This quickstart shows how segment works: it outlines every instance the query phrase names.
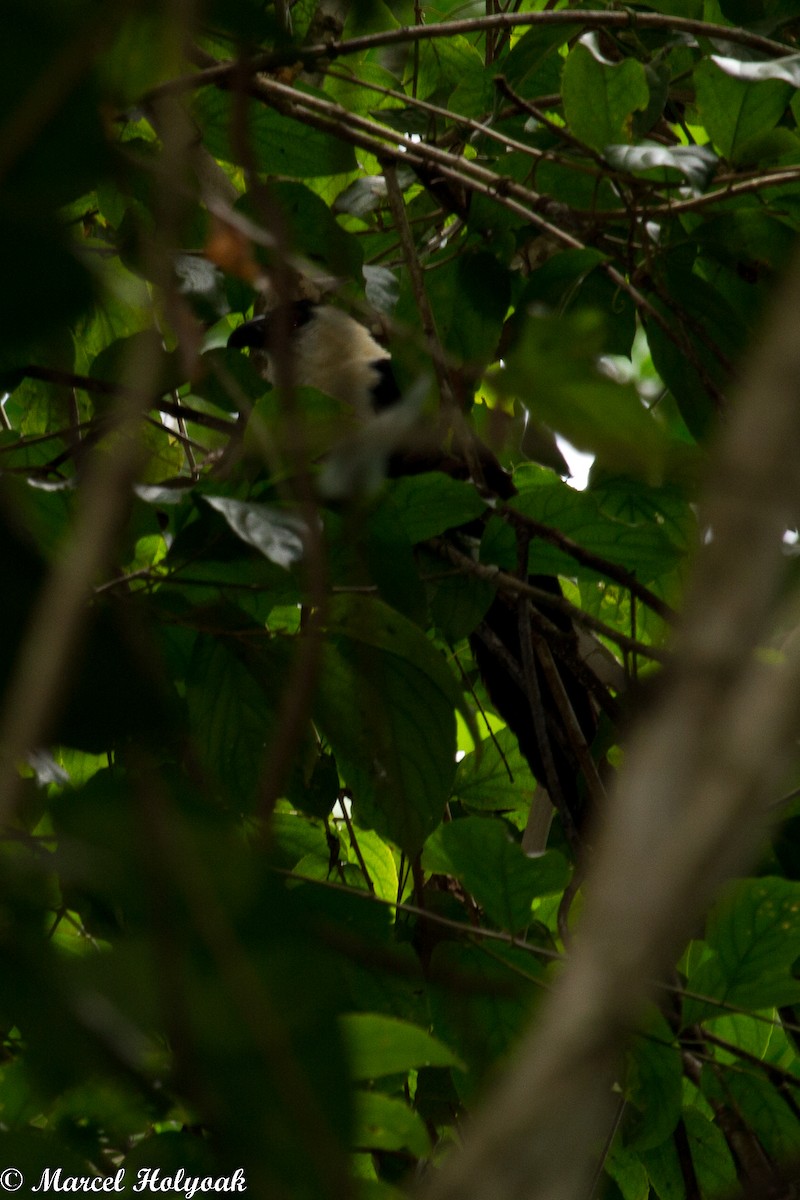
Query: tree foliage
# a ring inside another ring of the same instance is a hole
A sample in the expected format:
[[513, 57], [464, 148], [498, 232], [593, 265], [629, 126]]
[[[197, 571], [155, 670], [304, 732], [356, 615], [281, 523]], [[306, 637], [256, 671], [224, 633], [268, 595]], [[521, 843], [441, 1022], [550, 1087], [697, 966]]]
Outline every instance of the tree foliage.
[[[332, 9], [237, 0], [204, 4], [7, 0], [0, 77], [0, 243], [5, 264], [0, 346], [1, 733], [0, 1160], [35, 1183], [47, 1166], [77, 1177], [151, 1168], [217, 1178], [243, 1167], [253, 1196], [387, 1198], [448, 1163], [464, 1117], [503, 1069], [572, 942], [592, 832], [581, 853], [557, 818], [544, 854], [528, 857], [521, 842], [537, 780], [482, 685], [469, 640], [497, 593], [541, 605], [527, 575], [560, 577], [562, 614], [601, 641], [625, 678], [589, 749], [605, 784], [624, 766], [618, 708], [650, 704], [692, 561], [707, 533], [697, 515], [710, 444], [800, 223], [797, 9], [789, 0], [664, 0], [638, 8], [364, 3]], [[619, 1121], [599, 1159], [607, 1197], [711, 1200], [800, 1156], [799, 814], [786, 778], [782, 828], [750, 877], [728, 885], [658, 994], [618, 1072]], [[511, 499], [437, 470], [385, 479], [389, 448], [318, 393], [267, 384], [254, 361], [225, 344], [234, 327], [293, 277], [337, 281], [335, 302], [382, 331], [417, 424], [451, 454], [482, 440], [515, 482]], [[595, 459], [588, 488], [568, 486], [554, 433]], [[543, 607], [546, 637], [559, 634], [552, 604]], [[787, 539], [785, 588], [795, 581], [791, 538]], [[779, 659], [788, 628], [760, 652]]]

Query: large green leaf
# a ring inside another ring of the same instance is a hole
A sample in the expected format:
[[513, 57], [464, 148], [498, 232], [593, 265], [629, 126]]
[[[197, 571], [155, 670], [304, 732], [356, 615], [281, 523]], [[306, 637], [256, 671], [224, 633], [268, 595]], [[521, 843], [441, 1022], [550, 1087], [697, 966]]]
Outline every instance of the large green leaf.
[[557, 60], [556, 49], [572, 40], [578, 27], [541, 25], [533, 27], [525, 31], [508, 52], [498, 65], [504, 76], [515, 90], [525, 87], [535, 86], [544, 64]]
[[472, 485], [453, 479], [442, 473], [430, 472], [424, 474], [403, 478], [393, 482], [391, 486], [391, 496], [396, 510], [413, 544], [432, 538], [469, 521], [485, 512], [486, 503]]
[[597, 356], [603, 351], [602, 319], [589, 312], [578, 312], [569, 317], [530, 315], [505, 361], [505, 366], [492, 377], [499, 392], [518, 397], [536, 418], [564, 436], [577, 448], [594, 454], [606, 467], [634, 474], [661, 483], [672, 461], [680, 462], [685, 451], [671, 442], [644, 406], [633, 384], [616, 381], [597, 367]]
[[635, 311], [631, 301], [608, 276], [602, 268], [606, 257], [596, 250], [587, 248], [564, 251], [550, 258], [532, 273], [518, 303], [518, 312], [522, 311], [524, 306], [546, 304], [562, 314], [587, 309], [594, 315], [602, 314], [601, 326], [596, 333], [602, 344], [602, 353], [630, 356], [636, 326]]
[[693, 1166], [703, 1193], [707, 1195], [720, 1195], [730, 1191], [736, 1186], [737, 1174], [733, 1157], [723, 1132], [711, 1117], [693, 1105], [685, 1110], [684, 1116]]
[[[515, 474], [521, 488], [513, 506], [544, 525], [558, 530], [580, 546], [606, 559], [635, 571], [641, 582], [651, 582], [669, 574], [683, 561], [689, 545], [690, 515], [687, 502], [678, 494], [651, 488], [634, 480], [609, 480], [607, 486], [578, 492], [540, 468], [526, 467]], [[596, 572], [544, 540], [534, 538], [531, 543], [529, 561], [531, 571], [537, 573], [555, 572], [582, 578], [596, 578]], [[506, 525], [495, 519], [489, 527], [481, 548], [481, 559], [513, 568], [515, 547]]]
[[528, 764], [521, 752], [516, 737], [506, 728], [483, 740], [474, 750], [463, 757], [457, 769], [453, 792], [467, 807], [483, 810], [515, 810], [529, 807], [531, 795], [537, 784]]
[[[463, 1058], [470, 1068], [468, 1074], [453, 1073], [453, 1081], [462, 1099], [473, 1100], [484, 1075], [497, 1065], [512, 1047], [530, 1019], [532, 1001], [539, 995], [544, 979], [544, 970], [534, 954], [494, 941], [490, 947], [443, 940], [436, 946], [431, 961], [430, 1003], [434, 1034]], [[459, 1003], [453, 1003], [455, 986]]]
[[709, 1099], [728, 1106], [733, 1105], [755, 1132], [767, 1152], [777, 1160], [787, 1160], [796, 1157], [800, 1149], [800, 1121], [796, 1113], [767, 1078], [755, 1072], [742, 1072], [734, 1065], [733, 1069], [720, 1071], [706, 1082]]
[[265, 692], [247, 668], [222, 640], [206, 636], [198, 639], [189, 667], [186, 683], [189, 714], [193, 729], [198, 731], [197, 749], [214, 783], [239, 810], [250, 810], [254, 802], [256, 786], [265, 760], [269, 739], [273, 730], [273, 710]]
[[646, 1168], [650, 1180], [660, 1200], [685, 1200], [686, 1193], [683, 1174], [674, 1138], [668, 1138], [652, 1150], [641, 1150], [639, 1155]]
[[626, 1124], [626, 1145], [638, 1151], [655, 1149], [673, 1132], [681, 1115], [682, 1099], [682, 1066], [679, 1048], [666, 1021], [660, 1013], [650, 1013], [646, 1024], [629, 1051], [627, 1063], [626, 1098], [631, 1108]]
[[632, 58], [613, 63], [605, 59], [590, 38], [584, 38], [571, 51], [564, 66], [562, 77], [562, 96], [567, 122], [574, 135], [598, 152], [610, 144], [630, 142], [632, 137], [632, 120], [634, 112], [643, 110], [648, 106], [649, 94], [645, 72], [641, 64]]
[[649, 1200], [650, 1190], [646, 1169], [635, 1154], [615, 1141], [604, 1164], [605, 1173], [613, 1180], [624, 1200]]
[[345, 143], [309, 127], [295, 122], [275, 111], [254, 103], [248, 105], [245, 126], [247, 152], [238, 144], [233, 132], [235, 125], [234, 104], [230, 95], [218, 89], [204, 88], [196, 93], [193, 109], [207, 147], [214, 156], [229, 162], [239, 162], [248, 152], [254, 155], [260, 170], [266, 173], [304, 179], [350, 172], [356, 166], [352, 149]]
[[352, 1145], [358, 1149], [397, 1151], [407, 1151], [418, 1157], [425, 1157], [431, 1152], [430, 1140], [423, 1121], [404, 1101], [380, 1093], [358, 1090], [355, 1095], [356, 1107], [356, 1122]]
[[668, 277], [670, 302], [666, 304], [655, 296], [652, 302], [663, 318], [663, 325], [646, 318], [645, 326], [655, 368], [674, 396], [687, 427], [698, 440], [705, 440], [714, 429], [718, 403], [712, 391], [714, 387], [724, 395], [729, 383], [728, 364], [735, 364], [747, 341], [747, 329], [742, 317], [723, 294], [695, 272], [675, 270]]
[[699, 110], [711, 138], [723, 156], [735, 162], [745, 154], [748, 142], [758, 135], [762, 135], [778, 123], [790, 100], [792, 93], [792, 85], [774, 76], [761, 75], [756, 77], [744, 70], [738, 70], [736, 75], [731, 73], [731, 60], [704, 59], [695, 70], [694, 76]]
[[800, 981], [793, 976], [792, 968], [800, 953], [800, 884], [775, 877], [744, 880], [729, 887], [709, 918], [705, 938], [715, 953], [690, 974], [687, 985], [692, 994], [686, 1001], [684, 1020], [689, 1024], [721, 1012], [714, 1002], [754, 1010], [795, 1003], [800, 999]]
[[444, 824], [427, 840], [423, 854], [423, 867], [432, 873], [456, 876], [496, 924], [510, 932], [517, 932], [531, 923], [531, 904], [535, 897], [560, 892], [566, 885], [569, 873], [566, 860], [555, 850], [533, 859], [527, 857], [519, 844], [513, 840], [502, 823], [483, 817], [469, 817]]
[[424, 1030], [407, 1022], [373, 1013], [356, 1013], [343, 1015], [339, 1020], [354, 1079], [369, 1080], [424, 1067], [463, 1067], [456, 1055], [439, 1041]]
[[339, 768], [352, 791], [360, 821], [397, 842], [406, 851], [413, 854], [440, 821], [455, 771], [455, 707], [461, 703], [458, 689], [443, 658], [413, 623], [382, 604], [358, 595], [336, 600], [326, 618], [327, 641], [317, 704], [317, 718], [333, 748]]

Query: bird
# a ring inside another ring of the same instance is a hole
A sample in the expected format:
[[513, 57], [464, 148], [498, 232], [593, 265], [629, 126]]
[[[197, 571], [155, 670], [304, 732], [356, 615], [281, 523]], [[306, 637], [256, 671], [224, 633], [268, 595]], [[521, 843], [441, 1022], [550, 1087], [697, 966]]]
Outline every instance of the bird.
[[[481, 622], [468, 638], [473, 657], [492, 704], [514, 735], [543, 795], [530, 811], [538, 830], [522, 841], [528, 853], [543, 852], [550, 821], [542, 819], [542, 812], [559, 811], [566, 842], [579, 853], [597, 777], [587, 780], [588, 751], [597, 731], [599, 719], [598, 690], [604, 686], [581, 660], [581, 636], [564, 610], [562, 588], [556, 577], [531, 573], [527, 580], [543, 598], [534, 602], [498, 589]], [[288, 335], [291, 377], [297, 386], [313, 387], [349, 407], [366, 430], [404, 403], [388, 352], [359, 321], [332, 305], [300, 300], [289, 305], [280, 316], [270, 312], [246, 321], [231, 332], [228, 347], [256, 351], [267, 379], [273, 381], [281, 334]], [[507, 500], [517, 494], [512, 479], [489, 449], [476, 441], [471, 464], [458, 454], [432, 447], [396, 447], [387, 455], [384, 473], [395, 477], [437, 469], [459, 479], [468, 479], [476, 460], [481, 478], [474, 482], [496, 499]], [[484, 532], [481, 520], [451, 533], [455, 544], [464, 545]]]
[[[275, 344], [283, 332], [290, 338], [290, 374], [295, 387], [312, 387], [337, 401], [352, 413], [366, 435], [361, 442], [351, 439], [322, 481], [330, 488], [326, 498], [343, 499], [350, 479], [380, 481], [386, 476], [394, 478], [439, 470], [459, 480], [470, 478], [476, 466], [490, 494], [506, 500], [516, 493], [510, 477], [487, 446], [476, 439], [469, 455], [444, 450], [438, 437], [418, 421], [421, 390], [403, 395], [394, 373], [389, 352], [364, 325], [339, 308], [303, 298], [283, 307], [247, 320], [234, 329], [227, 341], [228, 348], [253, 350], [267, 380], [275, 383], [277, 359], [281, 348]], [[364, 456], [380, 459], [365, 470]]]
[[279, 318], [275, 313], [259, 315], [240, 325], [230, 334], [228, 348], [251, 348], [266, 354], [266, 377], [273, 381], [274, 337], [283, 328], [288, 330], [291, 340], [291, 361], [293, 382], [297, 386], [313, 387], [352, 408], [359, 419], [364, 420], [396, 405], [402, 398], [392, 367], [389, 353], [362, 324], [338, 308], [304, 299], [287, 306]]

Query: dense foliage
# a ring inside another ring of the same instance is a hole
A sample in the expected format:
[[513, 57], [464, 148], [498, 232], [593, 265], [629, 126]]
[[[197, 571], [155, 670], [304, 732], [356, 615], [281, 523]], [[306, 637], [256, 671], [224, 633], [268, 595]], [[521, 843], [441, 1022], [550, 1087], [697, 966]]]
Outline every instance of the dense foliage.
[[[544, 854], [529, 858], [520, 844], [536, 783], [513, 735], [493, 712], [467, 641], [494, 598], [530, 572], [560, 576], [569, 614], [613, 651], [635, 697], [658, 672], [699, 532], [695, 509], [710, 437], [800, 221], [800, 55], [793, 54], [798, 12], [791, 0], [659, 0], [625, 9], [492, 0], [485, 5], [355, 4], [345, 12], [241, 0], [177, 3], [6, 0], [1, 44], [0, 243], [2, 256], [0, 518], [2, 724], [0, 882], [0, 1162], [35, 1182], [46, 1166], [76, 1177], [149, 1167], [219, 1177], [244, 1167], [252, 1196], [389, 1198], [450, 1152], [460, 1120], [506, 1060], [565, 949], [581, 906], [580, 856], [557, 819]], [[731, 886], [687, 950], [620, 1076], [620, 1128], [604, 1153], [605, 1195], [666, 1200], [729, 1194], [755, 1161], [800, 1158], [800, 979], [800, 816], [789, 818], [756, 876]], [[341, 413], [321, 394], [270, 387], [249, 357], [225, 346], [233, 328], [293, 275], [338, 280], [335, 302], [384, 331], [404, 391], [443, 446], [459, 448], [474, 429], [513, 476], [517, 495], [502, 503], [469, 480], [434, 471], [383, 480], [386, 454], [368, 431], [341, 430]], [[608, 708], [590, 750], [606, 782], [621, 763], [617, 710]], [[595, 457], [588, 488], [569, 487], [553, 432]], [[465, 526], [481, 535], [479, 554], [448, 533]]]

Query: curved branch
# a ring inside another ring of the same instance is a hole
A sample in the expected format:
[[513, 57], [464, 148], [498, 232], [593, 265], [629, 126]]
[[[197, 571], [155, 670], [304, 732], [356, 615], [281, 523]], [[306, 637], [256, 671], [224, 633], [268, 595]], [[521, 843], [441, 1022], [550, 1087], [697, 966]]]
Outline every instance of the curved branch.
[[305, 69], [313, 68], [321, 59], [327, 61], [384, 47], [448, 37], [527, 27], [571, 27], [626, 30], [646, 29], [676, 31], [694, 36], [731, 42], [776, 58], [792, 52], [792, 48], [780, 42], [738, 27], [655, 12], [637, 12], [630, 10], [562, 10], [530, 13], [496, 13], [488, 16], [423, 25], [407, 26], [344, 40], [334, 40], [309, 46], [294, 46], [253, 56], [247, 64], [230, 62], [209, 64], [205, 53], [194, 47], [189, 48], [189, 57], [201, 67], [197, 73], [170, 81], [151, 90], [146, 97], [148, 101], [162, 95], [190, 91], [207, 84], [224, 82], [243, 69], [253, 74], [299, 64]]

